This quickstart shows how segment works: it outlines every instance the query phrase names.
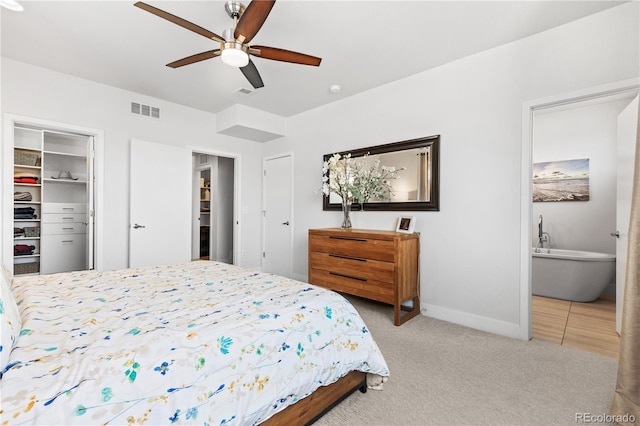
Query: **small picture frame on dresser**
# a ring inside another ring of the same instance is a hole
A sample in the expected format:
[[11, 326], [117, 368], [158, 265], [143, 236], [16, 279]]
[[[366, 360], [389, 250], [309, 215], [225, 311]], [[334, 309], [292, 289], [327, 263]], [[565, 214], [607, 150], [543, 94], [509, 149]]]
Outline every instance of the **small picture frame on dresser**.
[[397, 222], [396, 228], [396, 232], [413, 233], [415, 228], [415, 216], [399, 216]]

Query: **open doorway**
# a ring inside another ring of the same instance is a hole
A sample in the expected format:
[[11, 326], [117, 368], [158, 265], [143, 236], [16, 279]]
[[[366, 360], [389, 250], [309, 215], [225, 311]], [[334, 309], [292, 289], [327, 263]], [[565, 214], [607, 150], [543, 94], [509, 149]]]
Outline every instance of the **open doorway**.
[[520, 322], [521, 338], [530, 340], [532, 329], [531, 325], [532, 277], [532, 247], [536, 247], [538, 232], [537, 227], [539, 213], [535, 217], [532, 205], [533, 169], [533, 163], [541, 159], [533, 159], [534, 123], [534, 117], [537, 112], [550, 108], [557, 108], [563, 105], [568, 106], [582, 103], [586, 101], [599, 102], [607, 98], [622, 96], [630, 98], [638, 91], [639, 84], [636, 78], [602, 86], [590, 88], [567, 94], [531, 101], [523, 104], [522, 166], [521, 209], [522, 213], [521, 222], [521, 279], [520, 284], [521, 318]]
[[[631, 181], [635, 142], [635, 137], [629, 138], [622, 151], [619, 138], [618, 117], [636, 95], [631, 91], [533, 111], [533, 208], [532, 239], [536, 242], [532, 260], [532, 337], [607, 355], [617, 358], [619, 342], [616, 330], [616, 265], [626, 265], [626, 256], [617, 251], [617, 238], [626, 238], [628, 226], [628, 207], [626, 227], [616, 222], [621, 218], [621, 205], [630, 205], [631, 188], [620, 192], [619, 181]], [[627, 173], [621, 164], [631, 164], [631, 170]]]
[[213, 260], [226, 263], [233, 264], [235, 257], [234, 243], [235, 191], [235, 159], [228, 157], [195, 152], [192, 154], [193, 166], [193, 208], [192, 231], [192, 259], [198, 259]]

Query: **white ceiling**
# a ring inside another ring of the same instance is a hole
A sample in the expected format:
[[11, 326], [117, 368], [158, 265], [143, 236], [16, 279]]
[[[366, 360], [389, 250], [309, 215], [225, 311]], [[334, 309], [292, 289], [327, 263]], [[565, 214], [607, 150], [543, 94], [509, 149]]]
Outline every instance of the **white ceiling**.
[[[215, 113], [237, 103], [287, 117], [487, 49], [516, 40], [618, 5], [624, 1], [366, 1], [281, 0], [276, 3], [264, 25], [252, 43], [298, 51], [323, 58], [320, 68], [253, 58], [266, 86], [247, 96], [236, 93], [239, 88], [252, 88], [238, 69], [231, 68], [216, 58], [176, 69], [167, 68], [165, 64], [190, 55], [217, 48], [218, 44], [133, 6], [134, 1], [22, 1], [24, 12], [1, 11], [1, 49], [2, 56], [154, 97]], [[150, 4], [220, 34], [232, 23], [224, 10], [224, 1], [150, 1]], [[331, 94], [328, 87], [333, 84], [341, 84], [342, 92]]]

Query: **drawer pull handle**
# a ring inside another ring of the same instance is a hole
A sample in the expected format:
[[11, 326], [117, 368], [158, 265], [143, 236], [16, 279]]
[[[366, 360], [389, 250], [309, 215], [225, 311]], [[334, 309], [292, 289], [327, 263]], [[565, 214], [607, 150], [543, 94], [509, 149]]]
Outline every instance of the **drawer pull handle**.
[[63, 220], [73, 220], [73, 217], [62, 217]]
[[365, 239], [362, 239], [350, 237], [333, 236], [329, 236], [330, 239], [348, 240], [351, 241], [362, 242], [366, 242], [369, 240]]
[[60, 242], [64, 243], [72, 243], [75, 241], [71, 240], [64, 240]]
[[367, 259], [357, 258], [348, 256], [333, 254], [329, 254], [330, 257], [333, 257], [343, 259], [352, 260], [362, 262], [367, 262]]
[[365, 282], [368, 280], [364, 278], [356, 277], [352, 276], [338, 273], [334, 272], [329, 272], [329, 274], [336, 276], [360, 281]]
[[62, 230], [72, 230], [75, 228], [71, 227], [63, 227]]
[[74, 209], [75, 208], [67, 207], [63, 207], [62, 210], [64, 210], [73, 211]]

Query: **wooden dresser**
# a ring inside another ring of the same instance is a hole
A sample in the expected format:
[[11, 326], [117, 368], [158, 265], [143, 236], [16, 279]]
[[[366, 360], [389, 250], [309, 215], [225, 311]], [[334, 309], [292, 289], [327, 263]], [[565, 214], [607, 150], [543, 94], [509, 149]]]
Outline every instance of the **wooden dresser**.
[[[394, 324], [398, 326], [417, 315], [420, 311], [418, 280], [419, 254], [419, 236], [416, 232], [410, 234], [397, 232], [354, 229], [346, 230], [339, 228], [309, 229], [309, 282], [335, 291], [358, 296], [394, 305]], [[402, 306], [403, 302], [412, 301], [411, 307]]]

